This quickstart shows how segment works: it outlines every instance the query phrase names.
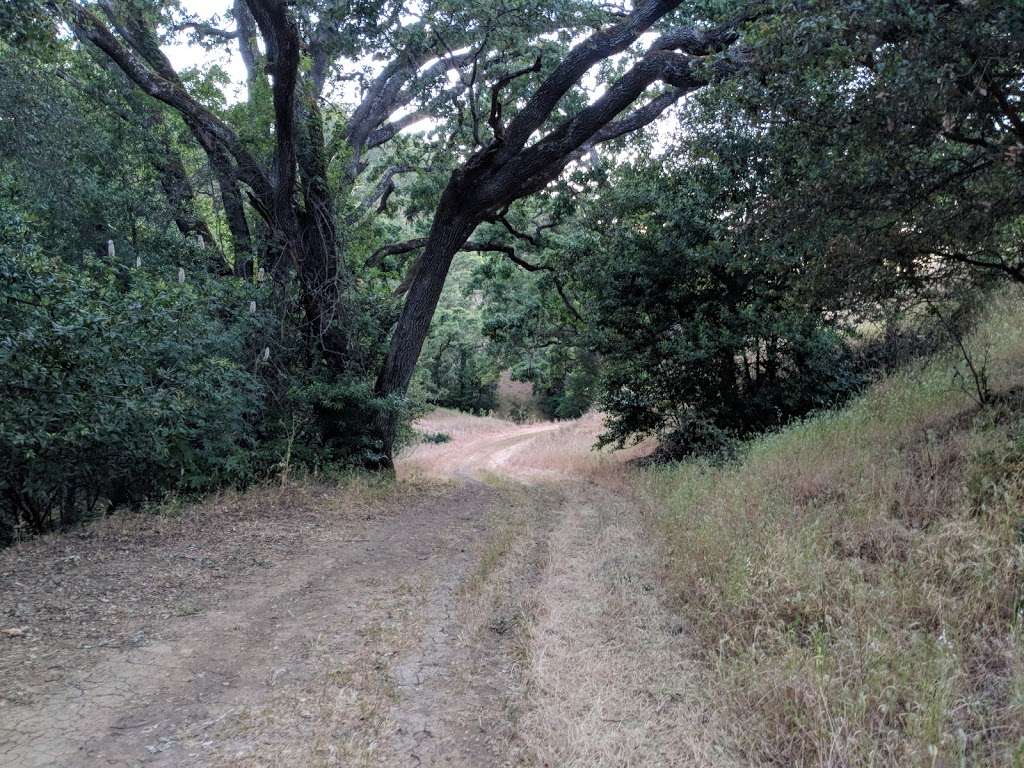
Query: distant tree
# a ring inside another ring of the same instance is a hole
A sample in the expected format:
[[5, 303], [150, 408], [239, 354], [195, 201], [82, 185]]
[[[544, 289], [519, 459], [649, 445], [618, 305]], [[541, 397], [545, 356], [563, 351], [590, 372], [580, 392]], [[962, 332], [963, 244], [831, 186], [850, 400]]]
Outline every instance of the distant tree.
[[494, 410], [497, 405], [497, 388], [500, 371], [498, 361], [482, 331], [480, 297], [470, 281], [478, 256], [465, 253], [453, 268], [422, 352], [418, 374], [412, 385], [429, 404], [480, 414]]

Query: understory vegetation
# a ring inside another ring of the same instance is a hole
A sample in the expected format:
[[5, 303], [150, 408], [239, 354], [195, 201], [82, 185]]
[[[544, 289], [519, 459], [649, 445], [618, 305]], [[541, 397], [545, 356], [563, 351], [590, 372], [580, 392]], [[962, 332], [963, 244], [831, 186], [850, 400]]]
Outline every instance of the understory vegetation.
[[750, 765], [1017, 766], [1024, 761], [1024, 421], [1024, 336], [1019, 288], [989, 298], [989, 310], [964, 345], [983, 366], [991, 398], [983, 405], [959, 350], [914, 363], [878, 382], [846, 408], [825, 412], [747, 443], [733, 461], [717, 465], [701, 459], [651, 471], [642, 482], [662, 511], [656, 525], [665, 542], [674, 592], [693, 630], [714, 682], [714, 697], [727, 711], [733, 739]]

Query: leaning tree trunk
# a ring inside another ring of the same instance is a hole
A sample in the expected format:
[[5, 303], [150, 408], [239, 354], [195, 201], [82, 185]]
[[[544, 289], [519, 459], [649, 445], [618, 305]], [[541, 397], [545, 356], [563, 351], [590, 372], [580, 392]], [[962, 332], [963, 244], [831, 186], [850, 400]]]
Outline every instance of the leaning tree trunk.
[[[437, 209], [424, 251], [412, 267], [414, 275], [400, 316], [393, 334], [388, 353], [376, 384], [376, 394], [381, 397], [406, 393], [428, 332], [454, 256], [465, 244], [478, 224], [478, 219], [461, 211], [458, 202], [461, 197], [454, 185], [450, 185]], [[391, 409], [382, 411], [375, 424], [376, 437], [380, 441], [383, 457], [379, 464], [379, 468], [391, 468], [398, 422], [398, 415]]]

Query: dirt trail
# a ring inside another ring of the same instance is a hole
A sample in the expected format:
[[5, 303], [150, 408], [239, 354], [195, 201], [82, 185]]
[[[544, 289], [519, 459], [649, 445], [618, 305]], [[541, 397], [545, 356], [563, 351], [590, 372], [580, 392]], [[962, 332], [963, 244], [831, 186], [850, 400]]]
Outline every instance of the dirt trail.
[[[685, 631], [665, 610], [636, 513], [626, 500], [575, 478], [564, 458], [586, 456], [578, 425], [522, 425], [441, 415], [432, 426], [452, 432], [452, 443], [419, 446], [405, 455], [399, 474], [456, 480], [409, 499], [380, 499], [388, 513], [318, 519], [316, 534], [276, 553], [263, 567], [242, 569], [223, 585], [194, 596], [201, 609], [125, 635], [136, 640], [108, 648], [90, 648], [73, 635], [87, 630], [65, 622], [49, 653], [45, 636], [29, 648], [20, 638], [0, 639], [0, 674], [9, 669], [10, 685], [0, 677], [0, 766], [313, 766], [683, 765], [724, 764], [698, 696], [698, 673], [686, 659]], [[18, 574], [0, 598], [0, 625], [41, 593], [15, 549], [0, 559], [0, 576]], [[129, 572], [115, 555], [98, 566], [109, 576]], [[154, 581], [160, 565], [144, 560], [135, 578]], [[72, 540], [61, 551], [77, 558]]]

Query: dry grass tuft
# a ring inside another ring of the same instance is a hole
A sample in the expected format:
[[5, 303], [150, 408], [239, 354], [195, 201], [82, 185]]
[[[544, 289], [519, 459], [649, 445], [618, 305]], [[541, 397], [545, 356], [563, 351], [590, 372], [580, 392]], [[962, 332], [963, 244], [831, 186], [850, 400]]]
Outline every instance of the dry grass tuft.
[[[749, 764], [797, 766], [899, 766], [1024, 765], [1024, 476], [1024, 410], [1016, 397], [982, 414], [951, 378], [953, 357], [889, 378], [845, 410], [821, 415], [752, 444], [740, 462], [722, 468], [696, 462], [648, 473], [644, 484], [663, 511], [659, 523], [669, 549], [674, 591], [715, 674], [713, 699], [728, 715]], [[988, 350], [989, 377], [998, 391], [1012, 392], [1023, 383], [1024, 331], [1021, 312], [1008, 298], [1000, 298], [970, 346]]]

